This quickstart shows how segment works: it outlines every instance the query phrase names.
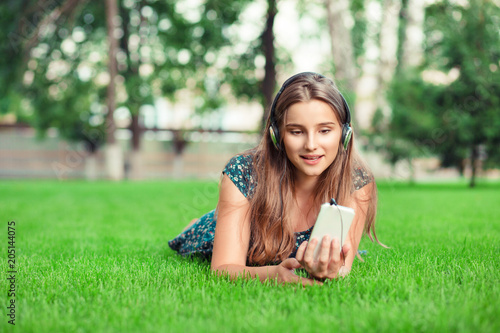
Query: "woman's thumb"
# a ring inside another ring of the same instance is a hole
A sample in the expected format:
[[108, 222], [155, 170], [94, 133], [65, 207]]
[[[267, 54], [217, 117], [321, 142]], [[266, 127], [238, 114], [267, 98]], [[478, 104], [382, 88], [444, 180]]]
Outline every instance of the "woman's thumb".
[[282, 266], [290, 270], [296, 269], [302, 267], [300, 263], [294, 258], [289, 258], [282, 262]]

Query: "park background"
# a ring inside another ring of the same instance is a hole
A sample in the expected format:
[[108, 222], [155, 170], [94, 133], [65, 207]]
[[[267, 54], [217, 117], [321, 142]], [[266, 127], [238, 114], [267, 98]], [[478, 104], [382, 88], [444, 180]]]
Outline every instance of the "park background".
[[[301, 314], [317, 324], [317, 330], [335, 326], [347, 331], [498, 331], [499, 317], [500, 171], [500, 2], [496, 0], [279, 0], [105, 0], [5, 0], [0, 5], [0, 44], [0, 218], [18, 221], [17, 257], [25, 272], [19, 274], [18, 323], [23, 331], [200, 331], [274, 331], [287, 324], [292, 332], [304, 327], [297, 315]], [[391, 252], [364, 240], [366, 263], [357, 262], [359, 274], [321, 289], [280, 288], [239, 281], [234, 284], [211, 276], [205, 263], [178, 259], [165, 244], [191, 219], [215, 207], [221, 169], [232, 155], [258, 144], [274, 94], [285, 79], [299, 71], [315, 71], [334, 78], [351, 107], [357, 148], [372, 168], [379, 183], [380, 200], [379, 229]], [[150, 304], [147, 308], [136, 307], [138, 301]], [[309, 306], [315, 302], [322, 305], [322, 310]], [[6, 275], [6, 264], [1, 266], [2, 278]], [[272, 310], [263, 314], [256, 306]]]
[[473, 187], [477, 175], [498, 179], [500, 130], [499, 95], [499, 30], [498, 1], [367, 1], [201, 1], [119, 1], [101, 2], [78, 0], [42, 0], [38, 1], [4, 1], [0, 8], [2, 15], [1, 99], [0, 108], [0, 178], [104, 179], [213, 178], [230, 156], [257, 143], [273, 97], [281, 82], [298, 71], [317, 71], [335, 79], [351, 106], [357, 145], [379, 178], [414, 179], [435, 179], [467, 177]]

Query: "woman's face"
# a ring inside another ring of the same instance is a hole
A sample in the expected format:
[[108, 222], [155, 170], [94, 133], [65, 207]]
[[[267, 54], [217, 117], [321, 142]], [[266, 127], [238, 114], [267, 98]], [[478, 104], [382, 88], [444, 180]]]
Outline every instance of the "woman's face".
[[327, 169], [336, 158], [342, 132], [342, 127], [333, 109], [326, 103], [322, 101], [313, 99], [307, 102], [301, 102], [291, 105], [286, 112], [284, 134], [283, 140], [286, 153], [289, 159], [297, 169], [299, 178], [305, 179], [318, 177], [321, 173]]

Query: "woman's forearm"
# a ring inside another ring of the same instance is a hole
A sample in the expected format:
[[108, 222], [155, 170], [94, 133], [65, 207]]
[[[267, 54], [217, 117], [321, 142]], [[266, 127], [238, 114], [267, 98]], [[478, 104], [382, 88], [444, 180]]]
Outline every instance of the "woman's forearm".
[[224, 264], [216, 266], [212, 266], [212, 270], [221, 275], [227, 275], [233, 280], [239, 277], [251, 279], [257, 278], [262, 282], [274, 280], [280, 283], [298, 283], [304, 285], [322, 284], [321, 283], [304, 277], [301, 277], [295, 274], [295, 269], [301, 268], [301, 264], [294, 258], [289, 258], [278, 265], [274, 266], [261, 266], [257, 267], [231, 264]]
[[221, 265], [217, 267], [211, 267], [212, 271], [216, 272], [220, 275], [228, 275], [233, 281], [239, 277], [252, 279], [257, 278], [262, 282], [279, 278], [278, 273], [277, 266], [255, 266], [257, 267], [231, 264]]

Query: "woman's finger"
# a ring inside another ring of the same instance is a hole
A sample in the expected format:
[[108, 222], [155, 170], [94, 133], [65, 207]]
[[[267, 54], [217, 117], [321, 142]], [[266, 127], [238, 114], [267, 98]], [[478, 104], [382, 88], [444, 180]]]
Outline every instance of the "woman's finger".
[[302, 267], [299, 261], [295, 258], [289, 258], [285, 260], [280, 264], [283, 266], [283, 267], [291, 271], [292, 271], [295, 269], [301, 268]]
[[304, 261], [303, 260], [305, 251], [307, 247], [308, 243], [309, 242], [305, 241], [303, 242], [302, 242], [297, 251], [295, 258], [300, 262]]
[[332, 256], [331, 254], [331, 259], [328, 266], [328, 275], [332, 278], [336, 277], [341, 266], [342, 266], [340, 248], [340, 243], [338, 239], [334, 238], [331, 243], [330, 249]]
[[[330, 258], [333, 259], [335, 251], [334, 245], [335, 247], [334, 240], [333, 238], [332, 241], [330, 243]], [[331, 259], [330, 262], [332, 261]]]
[[346, 243], [342, 248], [342, 255], [341, 260], [342, 258], [342, 264], [345, 265], [345, 260], [351, 250], [351, 245], [348, 243]]
[[279, 278], [283, 283], [299, 283], [305, 286], [317, 284], [322, 284], [321, 282], [311, 279], [299, 276], [294, 273], [294, 269], [301, 267], [301, 264], [294, 258], [288, 258], [279, 265], [285, 270], [280, 269]]
[[304, 286], [309, 286], [317, 284], [318, 285], [322, 285], [324, 284], [320, 281], [303, 277], [297, 277], [299, 278], [299, 282]]
[[339, 262], [340, 260], [340, 243], [338, 239], [336, 238], [334, 238], [332, 242], [333, 248], [332, 258], [335, 262]]
[[330, 259], [330, 248], [331, 240], [329, 236], [325, 235], [322, 240], [319, 251], [317, 267], [317, 273], [321, 275], [322, 273], [327, 271], [329, 265]]
[[318, 239], [314, 238], [311, 240], [310, 240], [309, 244], [306, 249], [304, 254], [303, 261], [309, 265], [313, 265], [312, 264], [314, 261], [314, 255], [315, 249], [318, 245], [319, 242]]

